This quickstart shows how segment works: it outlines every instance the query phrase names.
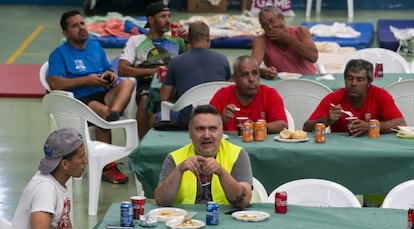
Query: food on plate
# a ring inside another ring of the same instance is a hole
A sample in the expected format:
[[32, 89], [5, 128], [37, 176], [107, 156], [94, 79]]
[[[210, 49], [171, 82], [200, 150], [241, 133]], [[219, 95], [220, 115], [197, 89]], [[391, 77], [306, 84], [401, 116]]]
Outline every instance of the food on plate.
[[280, 132], [280, 134], [279, 135], [281, 139], [305, 139], [307, 136], [307, 132], [303, 131], [304, 130], [299, 130], [293, 131], [293, 132], [285, 128]]
[[184, 217], [185, 218], [181, 221], [182, 222], [176, 225], [178, 227], [188, 227], [201, 226], [201, 223], [199, 221], [195, 221], [190, 218]]
[[165, 217], [174, 216], [181, 216], [182, 214], [182, 212], [171, 210], [163, 210], [165, 211], [161, 211], [157, 213], [156, 212], [156, 216], [161, 216]]
[[305, 139], [307, 136], [307, 132], [306, 132], [302, 130], [297, 130], [295, 131], [294, 131], [292, 135], [292, 139]]
[[257, 215], [252, 215], [244, 214], [239, 217], [243, 218], [257, 218]]
[[279, 133], [280, 138], [285, 139], [291, 139], [293, 134], [292, 132], [285, 128], [280, 132], [280, 135]]

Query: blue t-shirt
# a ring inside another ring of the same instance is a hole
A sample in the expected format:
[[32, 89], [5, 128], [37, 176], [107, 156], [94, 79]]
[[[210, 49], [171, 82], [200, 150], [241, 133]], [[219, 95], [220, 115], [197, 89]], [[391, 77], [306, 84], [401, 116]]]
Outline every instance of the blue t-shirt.
[[[50, 54], [49, 63], [48, 76], [58, 76], [66, 78], [73, 78], [82, 77], [92, 73], [101, 74], [106, 70], [111, 68], [110, 63], [102, 47], [97, 41], [87, 40], [85, 49], [80, 50], [75, 48], [66, 42], [58, 47]], [[74, 93], [75, 98], [80, 98], [94, 94], [98, 92], [102, 92], [108, 89], [104, 86], [100, 87], [82, 86], [80, 87], [69, 90]]]

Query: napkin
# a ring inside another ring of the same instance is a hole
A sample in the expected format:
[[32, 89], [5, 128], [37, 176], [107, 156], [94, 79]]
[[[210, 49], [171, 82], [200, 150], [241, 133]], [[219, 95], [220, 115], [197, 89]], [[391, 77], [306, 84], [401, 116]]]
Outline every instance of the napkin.
[[318, 81], [323, 80], [335, 80], [335, 77], [331, 74], [327, 74], [327, 75], [316, 77], [317, 82]]

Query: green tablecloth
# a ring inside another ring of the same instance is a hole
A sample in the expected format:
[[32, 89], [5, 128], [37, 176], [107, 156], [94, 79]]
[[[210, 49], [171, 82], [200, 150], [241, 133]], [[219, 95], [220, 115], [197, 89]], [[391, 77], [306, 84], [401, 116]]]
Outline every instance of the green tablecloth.
[[[301, 228], [324, 229], [379, 229], [381, 228], [386, 229], [407, 228], [407, 211], [394, 209], [370, 208], [324, 208], [318, 207], [288, 206], [288, 212], [285, 214], [274, 214], [274, 204], [254, 204], [246, 210], [256, 210], [268, 212], [271, 216], [267, 219], [260, 222], [248, 222], [238, 221], [228, 214], [223, 213], [230, 210], [230, 206], [220, 206], [219, 222], [219, 226], [211, 226], [207, 225], [203, 228], [235, 228], [239, 229], [264, 228], [275, 229], [273, 228], [288, 229], [297, 229]], [[106, 224], [119, 224], [120, 216], [120, 204], [117, 203], [112, 205], [108, 210], [103, 220], [94, 229], [104, 229]], [[198, 213], [192, 218], [205, 221], [205, 205], [179, 205], [174, 207], [182, 208], [188, 211], [194, 211]], [[147, 214], [150, 210], [157, 207], [151, 204], [146, 204], [145, 211]], [[158, 223], [157, 228], [167, 228], [164, 223]], [[142, 228], [136, 223], [135, 228]]]
[[[309, 142], [289, 143], [279, 142], [274, 140], [275, 135], [269, 135], [264, 142], [242, 142], [241, 138], [236, 136], [236, 133], [229, 133], [229, 141], [246, 149], [250, 157], [254, 177], [261, 181], [269, 193], [281, 184], [295, 179], [306, 178], [319, 178], [331, 180], [339, 183], [350, 189], [354, 194], [386, 194], [396, 185], [404, 181], [414, 178], [414, 140], [397, 138], [395, 134], [384, 134], [378, 139], [371, 139], [367, 136], [357, 137], [349, 137], [345, 134], [335, 133], [327, 134], [327, 143], [314, 143], [314, 136], [308, 132]], [[146, 195], [151, 198], [158, 182], [160, 172], [164, 158], [170, 152], [181, 147], [190, 142], [188, 133], [184, 131], [173, 132], [167, 131], [159, 131], [151, 129], [144, 138], [136, 149], [129, 155], [129, 162], [143, 186]]]

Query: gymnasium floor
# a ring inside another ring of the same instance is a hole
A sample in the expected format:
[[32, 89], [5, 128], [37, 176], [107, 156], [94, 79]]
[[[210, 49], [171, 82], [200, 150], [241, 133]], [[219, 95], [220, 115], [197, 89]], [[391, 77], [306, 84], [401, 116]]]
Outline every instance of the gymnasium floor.
[[[42, 155], [42, 146], [49, 132], [47, 115], [42, 107], [40, 98], [20, 98], [0, 97], [0, 141], [0, 214], [11, 221], [22, 190], [37, 169], [38, 163]], [[6, 5], [0, 5], [0, 39], [2, 43], [0, 47], [0, 79], [3, 83], [7, 77], [22, 77], [31, 76], [17, 82], [19, 82], [30, 88], [38, 85], [37, 70], [43, 62], [47, 60], [50, 52], [59, 44], [62, 37], [59, 25], [61, 13], [73, 7], [20, 6]], [[103, 182], [101, 188], [98, 211], [98, 215], [94, 217], [87, 216], [87, 177], [79, 181], [75, 181], [74, 188], [74, 223], [76, 228], [92, 228], [103, 216], [109, 206], [114, 202], [118, 203], [137, 193], [134, 181], [124, 185], [115, 185]], [[371, 22], [375, 26], [378, 18], [391, 18], [412, 19], [413, 11], [361, 11], [355, 10], [354, 22]], [[322, 15], [317, 17], [313, 14], [309, 21], [313, 22], [326, 21], [347, 22], [347, 11], [322, 11]], [[225, 53], [231, 62], [236, 57], [243, 54], [251, 54], [249, 49], [239, 50], [220, 49], [216, 51]], [[297, 25], [306, 20], [304, 10], [295, 10], [296, 16], [285, 19], [289, 25]], [[184, 19], [192, 15], [182, 12], [172, 12], [173, 20]], [[113, 58], [121, 53], [121, 49], [106, 49], [109, 58]], [[14, 75], [10, 68], [19, 70], [28, 69], [23, 75]], [[132, 179], [132, 174], [128, 167], [126, 162], [123, 168]], [[371, 47], [378, 47], [375, 39]], [[229, 12], [235, 14], [240, 12]]]

